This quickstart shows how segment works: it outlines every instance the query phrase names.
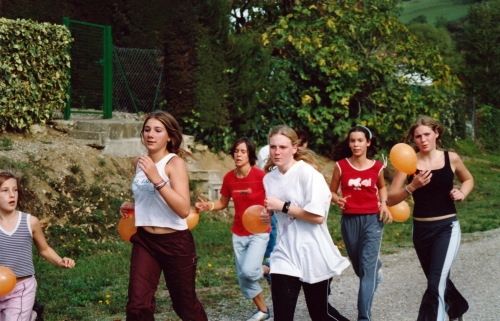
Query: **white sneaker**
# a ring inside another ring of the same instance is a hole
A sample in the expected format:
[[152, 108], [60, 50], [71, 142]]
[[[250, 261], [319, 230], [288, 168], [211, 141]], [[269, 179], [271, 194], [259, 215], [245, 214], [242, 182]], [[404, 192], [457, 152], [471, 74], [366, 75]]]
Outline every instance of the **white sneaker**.
[[269, 308], [267, 312], [262, 312], [261, 310], [257, 309], [256, 309], [251, 316], [247, 321], [256, 321], [271, 320], [271, 319]]
[[381, 267], [378, 271], [377, 278], [377, 284], [380, 284], [382, 281], [383, 277], [383, 273]]

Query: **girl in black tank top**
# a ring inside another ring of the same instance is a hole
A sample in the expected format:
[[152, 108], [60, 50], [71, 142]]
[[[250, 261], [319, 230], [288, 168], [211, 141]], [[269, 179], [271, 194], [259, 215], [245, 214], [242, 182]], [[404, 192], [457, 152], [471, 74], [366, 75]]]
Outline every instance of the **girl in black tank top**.
[[[415, 203], [413, 217], [422, 218], [427, 218], [443, 216], [450, 214], [455, 214], [456, 210], [454, 202], [450, 196], [450, 192], [453, 188], [453, 182], [454, 174], [452, 170], [449, 157], [449, 153], [446, 151], [444, 152], [445, 164], [443, 168], [435, 170], [431, 170], [432, 177], [429, 183], [413, 192], [413, 198]], [[413, 181], [413, 176], [408, 177], [408, 185]], [[417, 175], [420, 171], [417, 168]]]
[[[464, 200], [474, 185], [472, 176], [456, 153], [439, 151], [441, 137], [444, 131], [444, 127], [433, 119], [425, 116], [418, 119], [414, 122], [405, 138], [405, 142], [414, 141], [417, 154], [417, 167], [422, 169], [407, 179], [406, 173], [396, 171], [389, 193], [387, 204], [392, 207], [411, 195], [414, 199], [413, 243], [422, 268], [427, 278], [427, 288], [422, 298], [417, 321], [432, 320], [444, 320], [447, 313], [451, 320], [463, 320], [463, 315], [468, 309], [468, 303], [456, 288], [449, 278], [451, 267], [458, 251], [460, 243], [460, 226], [456, 216], [455, 202]], [[453, 187], [453, 181], [455, 173], [462, 184], [459, 189]], [[443, 167], [438, 168], [443, 156], [445, 163]], [[404, 186], [405, 180], [409, 184]]]

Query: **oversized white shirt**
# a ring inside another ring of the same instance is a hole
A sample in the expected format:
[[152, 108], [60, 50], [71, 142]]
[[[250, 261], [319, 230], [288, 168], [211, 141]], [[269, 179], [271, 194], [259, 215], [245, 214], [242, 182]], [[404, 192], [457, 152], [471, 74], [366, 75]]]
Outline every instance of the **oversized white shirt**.
[[302, 161], [298, 161], [284, 175], [276, 168], [267, 174], [264, 178], [264, 185], [266, 192], [266, 196], [272, 196], [284, 201], [291, 201], [291, 205], [297, 206], [310, 213], [325, 217], [322, 224], [316, 224], [303, 221], [279, 211], [275, 211], [277, 222], [277, 240], [276, 245], [270, 257], [271, 273], [282, 274], [297, 277], [302, 281], [311, 284], [323, 281], [341, 273], [350, 264], [348, 260], [342, 256], [333, 241], [327, 227], [327, 218], [331, 200], [331, 192], [322, 174], [317, 171], [310, 165]]

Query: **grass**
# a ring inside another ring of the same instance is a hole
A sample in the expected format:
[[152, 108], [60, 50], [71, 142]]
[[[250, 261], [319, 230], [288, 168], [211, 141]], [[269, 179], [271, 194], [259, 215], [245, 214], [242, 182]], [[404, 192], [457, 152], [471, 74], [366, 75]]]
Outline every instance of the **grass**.
[[4, 138], [6, 137], [0, 139], [0, 150], [5, 150], [5, 151], [14, 149], [12, 148], [13, 144], [12, 141], [8, 138]]
[[402, 2], [403, 11], [400, 17], [401, 22], [407, 23], [414, 18], [421, 15], [426, 16], [428, 24], [434, 24], [437, 18], [443, 16], [447, 21], [451, 21], [459, 19], [465, 16], [470, 5], [471, 4], [462, 4], [452, 0], [413, 0]]
[[[121, 200], [111, 195], [105, 195], [109, 190], [105, 187], [93, 185], [85, 189], [75, 189], [70, 191], [74, 199], [59, 198], [60, 212], [68, 212], [78, 208], [95, 207], [90, 215], [78, 212], [68, 217], [70, 223], [62, 227], [54, 223], [45, 231], [50, 243], [60, 255], [70, 256], [76, 260], [78, 266], [71, 270], [59, 269], [42, 260], [38, 254], [34, 255], [38, 284], [37, 301], [46, 306], [44, 317], [45, 321], [68, 320], [123, 320], [126, 302], [131, 245], [121, 240], [117, 231], [118, 211]], [[251, 311], [254, 304], [243, 298], [236, 279], [230, 229], [233, 217], [219, 213], [202, 213], [198, 225], [193, 231], [199, 258], [196, 281], [198, 296], [206, 309], [228, 315], [235, 311]], [[500, 169], [495, 164], [499, 164], [500, 154], [485, 153], [471, 142], [461, 142], [454, 148], [462, 155], [474, 156], [465, 163], [475, 178], [475, 188], [465, 201], [457, 204], [462, 231], [466, 233], [500, 228], [499, 201], [497, 197], [500, 193]], [[388, 254], [396, 252], [402, 248], [411, 248], [411, 219], [403, 223], [396, 223], [386, 226], [382, 246], [382, 252]], [[157, 320], [178, 320], [173, 311], [166, 287], [161, 279], [156, 296], [157, 306]], [[340, 233], [340, 213], [337, 207], [332, 206], [328, 220], [329, 229], [335, 243], [345, 255], [344, 245]], [[66, 177], [57, 187], [80, 186], [78, 175]], [[268, 286], [262, 281], [264, 292], [268, 293]], [[93, 226], [92, 232], [86, 231], [83, 227]]]

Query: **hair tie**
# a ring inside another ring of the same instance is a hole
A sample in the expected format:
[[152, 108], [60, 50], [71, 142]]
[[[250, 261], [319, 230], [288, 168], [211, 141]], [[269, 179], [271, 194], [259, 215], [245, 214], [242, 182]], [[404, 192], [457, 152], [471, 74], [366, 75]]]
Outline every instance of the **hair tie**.
[[369, 140], [373, 139], [372, 138], [372, 134], [370, 130], [366, 127], [361, 125], [356, 125], [357, 127], [361, 127], [367, 130], [369, 134]]

